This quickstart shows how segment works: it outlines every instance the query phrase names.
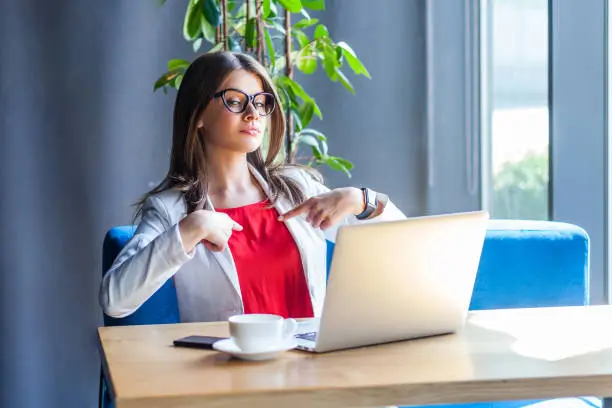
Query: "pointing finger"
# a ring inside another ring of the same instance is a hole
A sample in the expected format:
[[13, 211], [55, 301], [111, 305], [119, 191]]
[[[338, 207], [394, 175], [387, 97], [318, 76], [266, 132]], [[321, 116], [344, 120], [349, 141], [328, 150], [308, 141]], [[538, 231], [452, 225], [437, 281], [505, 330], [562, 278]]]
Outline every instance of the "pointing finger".
[[279, 216], [279, 221], [285, 221], [307, 212], [310, 205], [310, 200], [307, 200], [307, 201], [295, 207], [286, 213]]

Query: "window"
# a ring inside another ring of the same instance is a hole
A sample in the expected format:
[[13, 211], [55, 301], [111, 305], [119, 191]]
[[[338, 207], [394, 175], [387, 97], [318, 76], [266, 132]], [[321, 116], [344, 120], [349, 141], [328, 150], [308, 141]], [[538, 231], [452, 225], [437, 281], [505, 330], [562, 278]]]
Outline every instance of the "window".
[[549, 120], [548, 97], [548, 0], [483, 0], [481, 10], [482, 25], [481, 40], [483, 122], [482, 133], [485, 162], [483, 166], [483, 202], [493, 218], [534, 219], [549, 219]]

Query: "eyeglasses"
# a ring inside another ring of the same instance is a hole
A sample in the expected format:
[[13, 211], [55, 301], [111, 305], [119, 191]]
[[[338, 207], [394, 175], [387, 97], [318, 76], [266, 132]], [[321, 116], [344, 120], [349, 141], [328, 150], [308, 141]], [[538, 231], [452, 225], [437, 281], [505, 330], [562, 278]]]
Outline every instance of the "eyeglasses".
[[229, 88], [218, 92], [214, 96], [215, 99], [221, 97], [225, 106], [230, 112], [239, 114], [244, 112], [249, 104], [251, 102], [259, 115], [263, 117], [268, 116], [275, 110], [275, 96], [269, 93], [262, 92], [251, 95], [249, 95], [242, 91], [235, 89]]

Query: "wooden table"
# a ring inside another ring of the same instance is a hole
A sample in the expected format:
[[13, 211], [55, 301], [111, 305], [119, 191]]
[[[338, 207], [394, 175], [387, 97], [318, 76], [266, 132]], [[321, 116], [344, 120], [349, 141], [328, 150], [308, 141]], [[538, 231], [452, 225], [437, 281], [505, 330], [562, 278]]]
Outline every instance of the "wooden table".
[[504, 310], [470, 312], [465, 329], [456, 334], [335, 352], [319, 355], [298, 351], [287, 352], [275, 360], [266, 362], [243, 362], [214, 351], [174, 348], [171, 342], [177, 338], [194, 334], [227, 336], [226, 323], [212, 323], [99, 328], [99, 335], [106, 369], [118, 408], [207, 407], [318, 407], [406, 405], [582, 396], [612, 396], [612, 306], [591, 306], [581, 307]]

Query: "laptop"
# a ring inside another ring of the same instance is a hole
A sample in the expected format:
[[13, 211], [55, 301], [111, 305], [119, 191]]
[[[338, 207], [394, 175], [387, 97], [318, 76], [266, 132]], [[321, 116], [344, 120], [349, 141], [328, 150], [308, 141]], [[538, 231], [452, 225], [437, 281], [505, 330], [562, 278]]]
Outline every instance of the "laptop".
[[392, 221], [345, 226], [339, 228], [328, 280], [327, 291], [321, 317], [301, 322], [296, 336], [299, 349], [312, 352], [325, 352], [451, 333], [455, 333], [465, 324], [485, 237], [489, 216], [486, 211], [478, 211], [411, 218], [406, 220]]

